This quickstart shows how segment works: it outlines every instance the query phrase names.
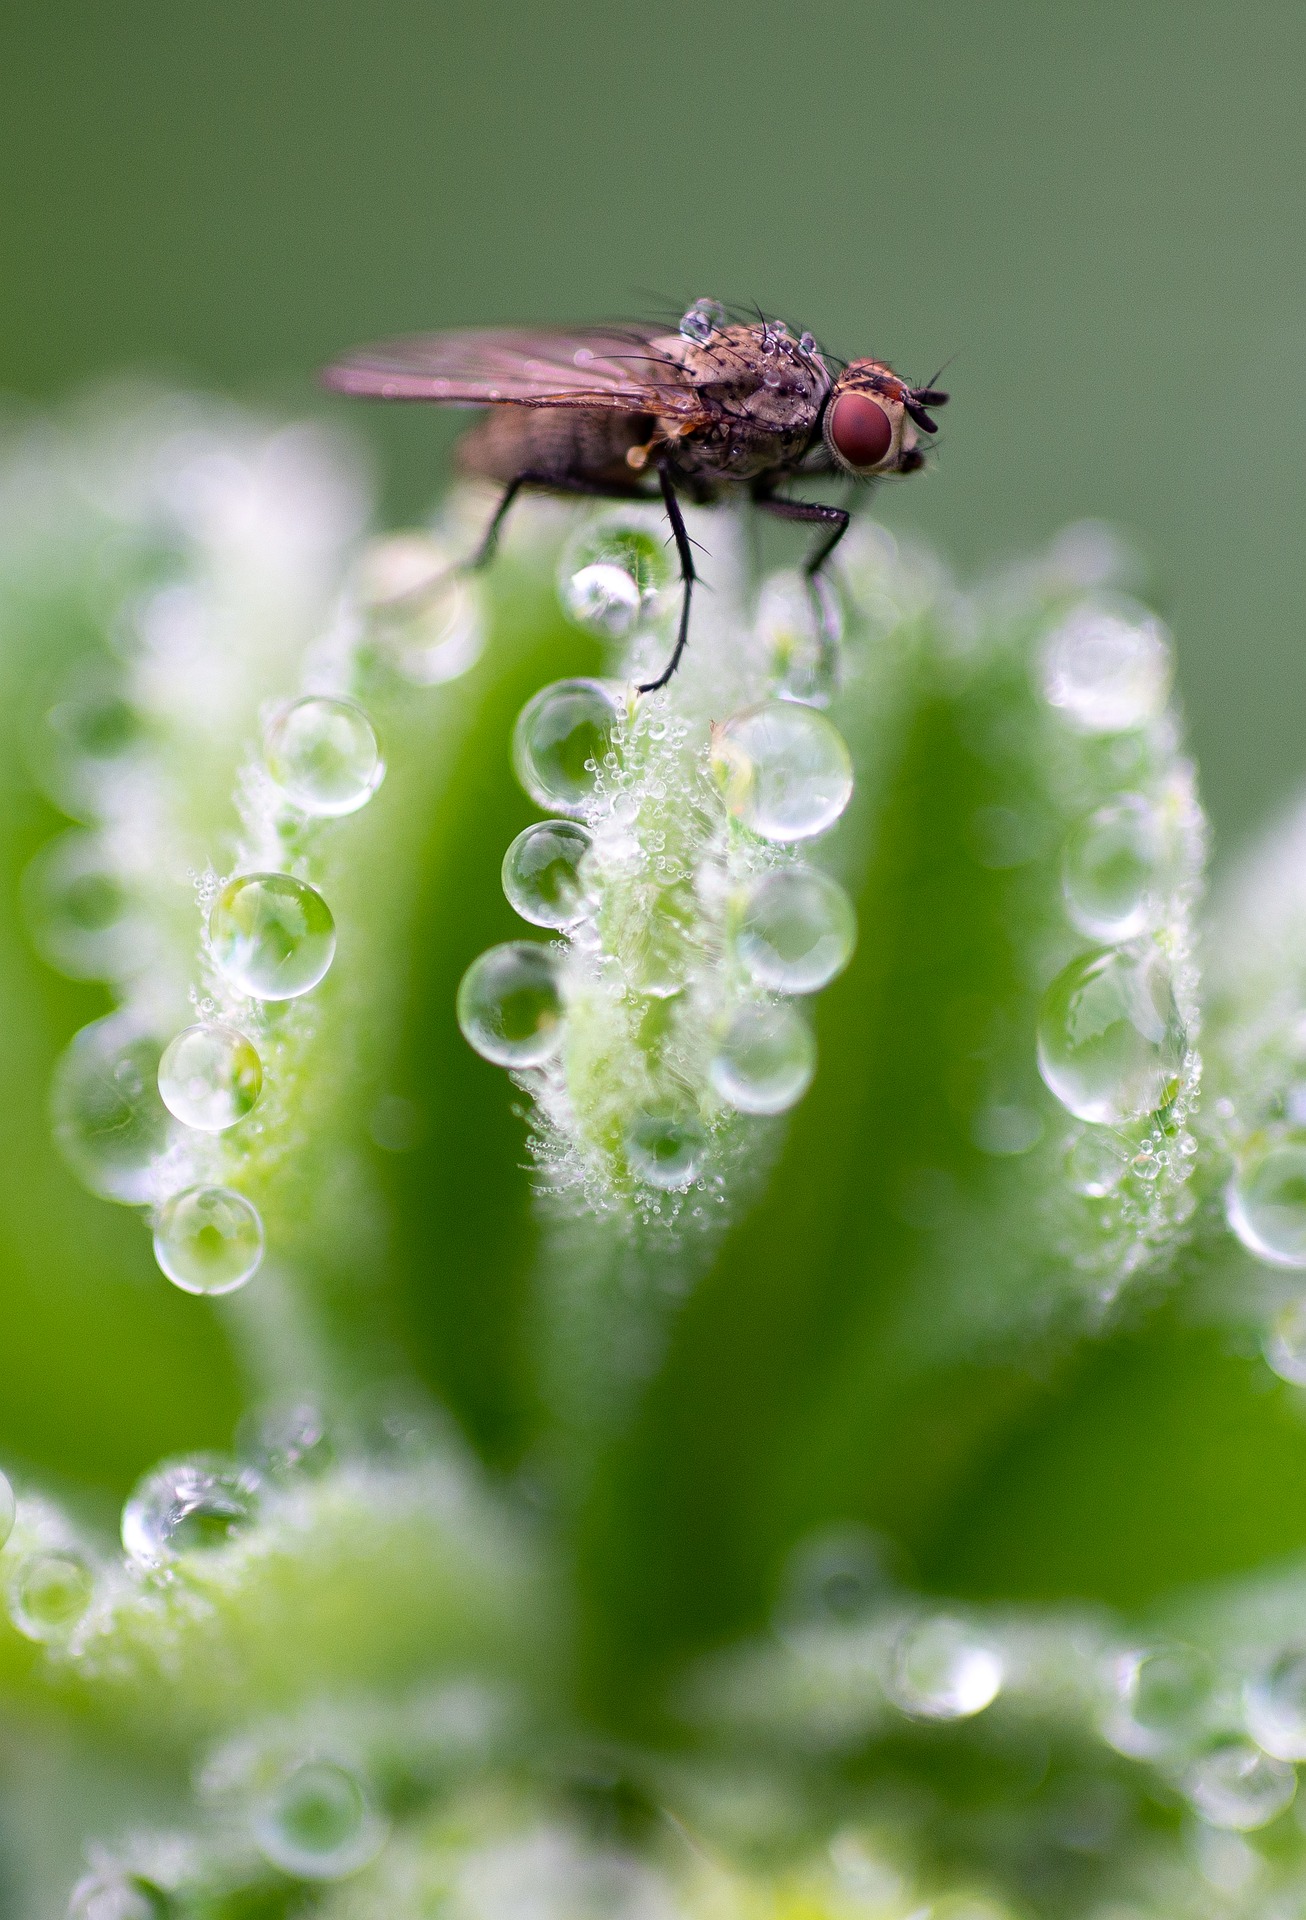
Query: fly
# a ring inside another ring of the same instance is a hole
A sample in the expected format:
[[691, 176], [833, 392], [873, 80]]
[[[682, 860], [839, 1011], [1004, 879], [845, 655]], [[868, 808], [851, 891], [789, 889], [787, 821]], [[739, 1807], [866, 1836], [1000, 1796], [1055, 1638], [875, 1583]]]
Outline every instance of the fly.
[[913, 387], [880, 361], [862, 357], [834, 371], [809, 332], [795, 336], [779, 321], [733, 319], [717, 301], [700, 298], [685, 313], [676, 332], [646, 325], [558, 330], [473, 329], [415, 336], [353, 352], [325, 371], [326, 385], [345, 394], [488, 410], [458, 443], [459, 471], [501, 484], [503, 493], [469, 569], [489, 563], [511, 504], [523, 488], [618, 499], [648, 499], [660, 492], [679, 559], [684, 593], [676, 642], [664, 671], [638, 690], [652, 693], [671, 680], [687, 644], [695, 569], [679, 496], [707, 505], [741, 488], [763, 512], [822, 529], [805, 565], [827, 646], [834, 642], [834, 612], [822, 572], [851, 521], [849, 511], [833, 505], [789, 499], [776, 490], [795, 475], [835, 474], [863, 482], [918, 470], [925, 462], [919, 437], [937, 431], [928, 409], [944, 405], [949, 395], [931, 386]]

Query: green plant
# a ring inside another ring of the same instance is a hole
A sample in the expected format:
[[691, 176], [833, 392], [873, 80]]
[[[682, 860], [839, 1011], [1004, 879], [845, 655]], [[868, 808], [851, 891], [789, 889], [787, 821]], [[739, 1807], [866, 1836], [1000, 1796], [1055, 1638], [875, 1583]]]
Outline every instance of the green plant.
[[[1271, 843], [1213, 925], [1206, 993], [1194, 949], [1205, 830], [1169, 693], [1170, 645], [1102, 529], [1074, 528], [1036, 561], [962, 592], [934, 558], [861, 521], [841, 563], [845, 647], [833, 676], [796, 577], [752, 578], [731, 516], [702, 517], [706, 585], [687, 665], [664, 695], [637, 701], [629, 684], [665, 647], [675, 599], [655, 519], [534, 508], [484, 580], [449, 572], [483, 506], [455, 495], [430, 531], [373, 539], [352, 458], [313, 427], [271, 427], [211, 404], [155, 394], [14, 434], [0, 476], [0, 621], [24, 795], [10, 840], [31, 941], [62, 978], [111, 988], [29, 984], [41, 1031], [78, 1026], [53, 1071], [53, 1136], [86, 1187], [146, 1219], [177, 1317], [162, 1336], [121, 1282], [102, 1358], [140, 1403], [160, 1370], [197, 1383], [230, 1343], [245, 1407], [231, 1452], [211, 1452], [222, 1396], [198, 1385], [156, 1421], [174, 1451], [127, 1500], [120, 1553], [85, 1496], [56, 1503], [19, 1469], [0, 1664], [14, 1719], [58, 1786], [10, 1789], [20, 1910], [48, 1912], [70, 1839], [90, 1847], [72, 1906], [86, 1920], [177, 1914], [698, 1913], [848, 1916], [1297, 1914], [1306, 1895], [1306, 1844], [1289, 1808], [1306, 1745], [1306, 1582], [1291, 1562], [1127, 1615], [1096, 1604], [957, 1594], [909, 1561], [1003, 1443], [1121, 1329], [1170, 1313], [1261, 1341], [1280, 1381], [1306, 1385], [1306, 1056], [1299, 825]], [[42, 1049], [16, 1038], [9, 1065], [35, 1265], [53, 1291], [70, 1248], [105, 1274], [144, 1272], [147, 1236], [106, 1210], [103, 1243], [33, 1139]], [[56, 1475], [96, 1482], [86, 1450], [45, 1448]], [[123, 1462], [138, 1472], [153, 1418], [136, 1410]], [[511, 735], [519, 782], [555, 824], [536, 829], [505, 764]]]

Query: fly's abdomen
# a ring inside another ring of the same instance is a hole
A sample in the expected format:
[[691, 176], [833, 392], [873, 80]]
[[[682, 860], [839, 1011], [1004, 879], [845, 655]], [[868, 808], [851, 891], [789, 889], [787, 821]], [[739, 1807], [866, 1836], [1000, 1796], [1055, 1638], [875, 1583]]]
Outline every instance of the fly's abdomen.
[[652, 418], [615, 411], [546, 407], [503, 407], [491, 409], [458, 443], [456, 456], [459, 472], [505, 484], [523, 474], [559, 482], [582, 481], [600, 485], [630, 484], [637, 476], [625, 457], [631, 448], [647, 444], [655, 427]]

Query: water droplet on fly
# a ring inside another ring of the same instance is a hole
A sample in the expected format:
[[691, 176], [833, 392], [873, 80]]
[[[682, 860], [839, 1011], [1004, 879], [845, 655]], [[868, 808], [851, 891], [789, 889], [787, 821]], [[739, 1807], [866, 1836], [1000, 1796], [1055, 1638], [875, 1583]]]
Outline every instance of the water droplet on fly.
[[1276, 1315], [1263, 1349], [1267, 1364], [1282, 1379], [1295, 1386], [1306, 1387], [1306, 1299], [1291, 1302]]
[[629, 1167], [635, 1177], [653, 1187], [665, 1191], [684, 1190], [697, 1178], [707, 1152], [708, 1135], [695, 1115], [665, 1108], [637, 1113], [626, 1129], [625, 1142]]
[[1072, 831], [1063, 854], [1063, 888], [1070, 920], [1083, 932], [1096, 938], [1120, 942], [1138, 936], [1153, 922], [1167, 880], [1168, 852], [1164, 827], [1155, 809], [1141, 796], [1127, 796], [1093, 813]]
[[331, 1881], [353, 1873], [373, 1859], [385, 1841], [386, 1830], [361, 1781], [350, 1769], [331, 1759], [306, 1759], [287, 1771], [254, 1816], [253, 1838], [266, 1859], [280, 1871], [302, 1879]]
[[679, 326], [680, 335], [687, 340], [700, 345], [706, 344], [714, 332], [723, 329], [728, 323], [728, 316], [723, 304], [713, 299], [704, 297], [695, 301], [682, 317]]
[[1286, 1761], [1306, 1760], [1306, 1646], [1296, 1645], [1284, 1649], [1264, 1668], [1244, 1685], [1244, 1706], [1248, 1730], [1261, 1748], [1275, 1758]]
[[251, 873], [232, 879], [219, 893], [209, 916], [209, 936], [214, 959], [237, 989], [259, 1000], [285, 1000], [306, 993], [318, 984], [331, 966], [336, 942], [334, 919], [321, 893], [305, 882], [285, 873]]
[[813, 335], [808, 331], [803, 331], [799, 337], [799, 347], [804, 354], [814, 354], [817, 350], [817, 344]]
[[187, 1293], [217, 1295], [232, 1292], [250, 1281], [263, 1259], [264, 1235], [261, 1217], [252, 1203], [234, 1190], [220, 1186], [195, 1186], [172, 1196], [159, 1207], [154, 1223], [153, 1248], [157, 1264], [168, 1279]]
[[99, 1197], [139, 1205], [152, 1197], [153, 1163], [167, 1148], [170, 1121], [156, 1085], [161, 1054], [158, 1041], [136, 1029], [124, 1015], [111, 1015], [79, 1030], [54, 1068], [51, 1103], [55, 1142], [82, 1182]]
[[237, 1123], [253, 1109], [262, 1089], [262, 1065], [256, 1049], [244, 1034], [229, 1026], [198, 1024], [180, 1031], [166, 1047], [158, 1068], [158, 1089], [168, 1110], [185, 1125], [207, 1132], [220, 1132]]
[[1040, 1073], [1050, 1090], [1074, 1116], [1097, 1124], [1113, 1125], [1157, 1110], [1174, 1098], [1185, 1058], [1186, 1034], [1174, 1000], [1169, 967], [1158, 950], [1150, 948], [1141, 953], [1115, 949], [1081, 956], [1053, 980], [1045, 995], [1039, 1017], [1037, 1054]]
[[972, 1717], [987, 1708], [1001, 1691], [1004, 1665], [998, 1652], [980, 1642], [963, 1622], [942, 1616], [909, 1626], [901, 1635], [895, 1649], [891, 1689], [895, 1701], [905, 1713], [921, 1719], [952, 1720]]
[[1260, 1260], [1275, 1266], [1298, 1269], [1306, 1267], [1306, 1138], [1291, 1138], [1250, 1151], [1239, 1164], [1226, 1198], [1227, 1222], [1242, 1244]]
[[505, 896], [518, 914], [534, 925], [559, 929], [572, 925], [584, 915], [586, 890], [580, 876], [580, 867], [593, 842], [586, 828], [566, 820], [550, 820], [528, 827], [513, 840], [502, 860], [502, 883]]
[[1124, 732], [1141, 726], [1161, 712], [1168, 696], [1172, 671], [1171, 652], [1164, 627], [1157, 619], [1129, 601], [1089, 603], [1073, 610], [1048, 638], [1042, 654], [1042, 680], [1045, 697], [1079, 730], [1090, 733]]
[[816, 1063], [815, 1042], [804, 1020], [790, 1007], [783, 1005], [747, 1004], [736, 1010], [720, 1039], [709, 1064], [709, 1080], [722, 1099], [740, 1112], [761, 1115], [780, 1114], [795, 1105], [811, 1085]]
[[457, 1019], [467, 1042], [487, 1060], [512, 1069], [540, 1066], [554, 1054], [561, 1040], [563, 1011], [557, 956], [546, 945], [518, 940], [498, 945], [481, 954], [465, 972], [457, 993]]
[[181, 1555], [218, 1548], [253, 1525], [258, 1515], [259, 1479], [252, 1469], [214, 1455], [200, 1454], [163, 1463], [141, 1479], [124, 1506], [121, 1523], [122, 1545], [128, 1557], [143, 1567], [160, 1568]]
[[802, 864], [771, 871], [752, 883], [741, 900], [733, 931], [734, 951], [751, 978], [760, 985], [785, 994], [810, 994], [826, 986], [848, 965], [857, 941], [856, 911], [843, 888], [825, 873]]
[[354, 701], [310, 695], [294, 702], [273, 720], [265, 734], [265, 758], [273, 779], [299, 809], [314, 816], [342, 816], [358, 810], [368, 801], [381, 783], [385, 769], [375, 731], [367, 714]]
[[45, 1644], [55, 1644], [67, 1638], [86, 1612], [93, 1594], [94, 1576], [91, 1567], [82, 1556], [69, 1548], [33, 1553], [19, 1563], [9, 1587], [9, 1615], [14, 1626], [26, 1639]]
[[596, 794], [597, 769], [602, 768], [623, 711], [621, 687], [594, 679], [578, 678], [551, 683], [534, 696], [521, 711], [514, 728], [512, 754], [515, 774], [528, 795], [547, 811], [582, 818]]
[[98, 835], [76, 829], [59, 835], [38, 852], [22, 876], [22, 901], [33, 946], [48, 964], [67, 977], [83, 980], [115, 980], [140, 969], [149, 959], [149, 939], [129, 892]]
[[745, 826], [766, 840], [785, 844], [825, 833], [844, 812], [853, 791], [853, 769], [845, 742], [829, 720], [808, 706], [776, 701], [746, 709], [712, 731], [711, 765], [728, 811]]
[[1296, 1769], [1266, 1754], [1248, 1740], [1230, 1739], [1211, 1748], [1192, 1765], [1184, 1779], [1184, 1791], [1198, 1814], [1212, 1826], [1239, 1831], [1251, 1831], [1266, 1825], [1286, 1809], [1296, 1793]]

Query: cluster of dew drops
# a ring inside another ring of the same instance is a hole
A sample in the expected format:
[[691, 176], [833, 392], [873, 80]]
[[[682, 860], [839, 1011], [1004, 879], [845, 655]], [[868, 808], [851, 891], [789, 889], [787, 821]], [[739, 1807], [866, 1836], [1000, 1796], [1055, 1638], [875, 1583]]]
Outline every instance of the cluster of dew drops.
[[[501, 866], [504, 895], [523, 921], [558, 934], [557, 941], [515, 940], [496, 945], [473, 961], [458, 988], [457, 1011], [464, 1036], [483, 1058], [521, 1074], [554, 1066], [567, 1055], [569, 996], [597, 981], [617, 1000], [670, 1003], [690, 987], [692, 938], [657, 931], [659, 890], [691, 885], [697, 907], [716, 905], [727, 932], [722, 964], [714, 970], [706, 1053], [691, 1064], [707, 1085], [632, 1104], [624, 1119], [620, 1152], [635, 1187], [677, 1194], [704, 1183], [713, 1106], [748, 1116], [778, 1115], [796, 1105], [812, 1082], [817, 1058], [812, 1030], [793, 1002], [820, 991], [848, 965], [856, 943], [855, 909], [837, 880], [793, 855], [793, 849], [827, 832], [845, 811], [853, 791], [852, 761], [839, 731], [814, 705], [790, 697], [754, 701], [714, 724], [699, 757], [723, 815], [751, 849], [731, 868], [728, 846], [679, 832], [667, 808], [694, 806], [696, 792], [683, 767], [696, 748], [673, 695], [639, 695], [620, 681], [573, 677], [545, 686], [522, 708], [513, 733], [513, 766], [523, 790], [549, 817], [526, 828], [508, 847]], [[658, 543], [640, 526], [608, 518], [569, 546], [560, 571], [561, 599], [574, 622], [608, 641], [627, 640], [664, 592]], [[604, 902], [623, 889], [642, 900], [646, 936], [634, 954], [615, 954], [604, 932]]]

